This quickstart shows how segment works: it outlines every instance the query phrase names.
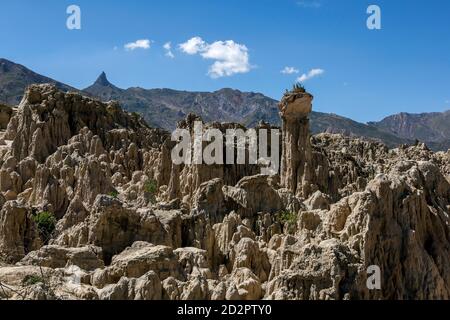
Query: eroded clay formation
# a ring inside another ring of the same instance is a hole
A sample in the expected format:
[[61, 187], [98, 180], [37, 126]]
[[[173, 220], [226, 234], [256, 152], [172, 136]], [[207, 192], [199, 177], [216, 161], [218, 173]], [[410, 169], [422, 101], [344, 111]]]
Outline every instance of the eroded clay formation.
[[[232, 300], [267, 299], [450, 299], [450, 152], [432, 153], [425, 145], [405, 146], [390, 150], [382, 144], [327, 134], [310, 137], [308, 115], [312, 109], [312, 96], [305, 92], [293, 92], [285, 96], [280, 104], [280, 115], [283, 121], [281, 175], [263, 176], [255, 165], [173, 165], [170, 157], [173, 144], [168, 133], [148, 127], [138, 115], [125, 113], [115, 102], [106, 104], [72, 93], [64, 93], [49, 85], [30, 86], [18, 108], [1, 119], [8, 124], [0, 140], [0, 299], [225, 299]], [[367, 285], [368, 267], [377, 265], [381, 272], [380, 290], [370, 290]], [[178, 126], [188, 128], [197, 117], [191, 115]], [[237, 124], [210, 124], [222, 130]], [[47, 230], [53, 217], [56, 221], [55, 229]]]

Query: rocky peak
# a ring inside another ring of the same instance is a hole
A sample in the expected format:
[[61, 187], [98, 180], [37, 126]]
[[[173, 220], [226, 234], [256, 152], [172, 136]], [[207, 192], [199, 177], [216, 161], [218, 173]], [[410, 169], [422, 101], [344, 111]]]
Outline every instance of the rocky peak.
[[95, 82], [94, 84], [96, 85], [105, 86], [111, 86], [112, 84], [108, 81], [107, 76], [105, 72], [102, 72]]
[[243, 93], [239, 90], [230, 88], [223, 88], [217, 91], [216, 92], [220, 94], [229, 95], [240, 95]]

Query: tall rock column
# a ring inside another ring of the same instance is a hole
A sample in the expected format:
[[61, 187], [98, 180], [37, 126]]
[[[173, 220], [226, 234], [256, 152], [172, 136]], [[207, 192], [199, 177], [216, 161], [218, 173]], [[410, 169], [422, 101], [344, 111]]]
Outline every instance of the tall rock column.
[[312, 110], [312, 104], [313, 96], [302, 89], [297, 87], [293, 91], [286, 93], [279, 105], [280, 113], [283, 122], [282, 127], [283, 134], [282, 143], [281, 178], [281, 185], [292, 192], [297, 196], [306, 198], [312, 193], [310, 180], [312, 180], [312, 154], [310, 140], [309, 121], [308, 116]]

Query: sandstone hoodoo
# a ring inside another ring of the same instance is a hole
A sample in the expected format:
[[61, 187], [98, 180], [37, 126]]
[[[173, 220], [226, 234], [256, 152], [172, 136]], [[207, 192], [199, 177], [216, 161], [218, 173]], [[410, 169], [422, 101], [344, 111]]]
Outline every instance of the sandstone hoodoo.
[[[450, 152], [432, 152], [423, 144], [390, 149], [380, 143], [329, 134], [310, 135], [309, 123], [313, 97], [298, 85], [284, 96], [279, 106], [282, 125], [280, 173], [260, 175], [260, 164], [173, 164], [170, 154], [174, 145], [168, 132], [150, 128], [139, 115], [124, 112], [116, 102], [103, 103], [73, 92], [61, 92], [55, 85], [30, 85], [17, 109], [2, 106], [0, 144], [0, 299], [76, 299], [129, 300], [160, 299], [184, 300], [329, 299], [450, 299]], [[213, 128], [222, 133], [231, 128], [246, 130], [242, 125], [226, 123], [203, 123], [203, 129]], [[189, 114], [177, 127], [191, 130], [199, 117]], [[262, 122], [256, 129], [274, 129]], [[107, 85], [106, 77], [101, 77], [98, 84]]]
[[312, 165], [311, 158], [311, 152], [309, 122], [308, 116], [312, 111], [312, 95], [306, 92], [303, 88], [296, 86], [292, 91], [285, 94], [279, 106], [282, 123], [282, 130], [283, 134], [282, 145], [281, 178], [281, 185], [300, 197], [309, 195], [310, 191], [307, 185], [308, 171]]

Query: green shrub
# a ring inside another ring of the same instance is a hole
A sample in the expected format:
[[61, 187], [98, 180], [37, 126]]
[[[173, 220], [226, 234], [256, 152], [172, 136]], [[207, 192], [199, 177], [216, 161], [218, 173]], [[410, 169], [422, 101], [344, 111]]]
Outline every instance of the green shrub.
[[31, 286], [40, 283], [44, 283], [43, 279], [41, 277], [34, 275], [28, 275], [23, 278], [22, 283], [23, 286]]
[[150, 194], [156, 194], [157, 190], [157, 182], [153, 180], [150, 180], [145, 183], [145, 192], [149, 193]]
[[47, 243], [55, 229], [57, 221], [53, 213], [46, 211], [44, 211], [39, 213], [33, 217], [35, 223], [36, 223], [41, 239], [46, 243]]
[[117, 191], [113, 191], [109, 193], [109, 197], [110, 196], [114, 198], [117, 199], [119, 194]]
[[140, 114], [136, 112], [132, 112], [131, 114], [133, 119], [134, 118], [135, 120], [139, 120], [140, 118]]
[[287, 225], [290, 227], [296, 225], [298, 216], [294, 213], [289, 211], [284, 211], [279, 214], [279, 219], [280, 223]]
[[283, 211], [278, 213], [277, 217], [277, 221], [281, 224], [284, 230], [290, 234], [292, 234], [296, 231], [298, 215], [293, 212], [289, 211]]
[[293, 89], [292, 90], [294, 93], [301, 92], [303, 93], [306, 92], [305, 88], [301, 83], [297, 83], [293, 85]]
[[153, 204], [156, 200], [155, 195], [156, 197], [157, 189], [158, 191], [157, 182], [154, 180], [150, 180], [145, 183], [144, 188], [145, 192], [149, 195], [150, 199], [150, 200]]

